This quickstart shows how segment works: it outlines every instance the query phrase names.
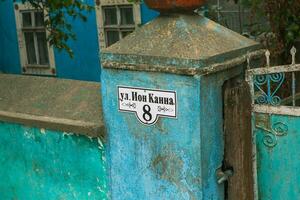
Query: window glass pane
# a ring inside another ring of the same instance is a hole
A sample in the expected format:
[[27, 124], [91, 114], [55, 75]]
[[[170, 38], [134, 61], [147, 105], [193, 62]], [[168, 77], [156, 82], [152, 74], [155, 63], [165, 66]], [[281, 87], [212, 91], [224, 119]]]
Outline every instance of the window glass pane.
[[37, 37], [38, 46], [39, 58], [39, 64], [44, 65], [48, 65], [49, 63], [48, 52], [46, 36], [46, 32], [38, 32], [36, 33]]
[[132, 7], [120, 7], [121, 23], [123, 25], [130, 25], [134, 24], [133, 9]]
[[26, 13], [22, 13], [22, 19], [23, 27], [31, 27], [32, 25], [31, 13], [29, 12], [24, 12]]
[[114, 31], [110, 30], [111, 31], [106, 31], [106, 39], [107, 47], [117, 42], [118, 40], [119, 42], [119, 33], [118, 31]]
[[26, 32], [24, 33], [25, 41], [27, 56], [27, 60], [28, 64], [37, 64], [37, 61], [35, 53], [34, 37], [34, 33], [32, 32]]
[[108, 25], [116, 25], [118, 24], [117, 15], [117, 11], [116, 7], [104, 7], [104, 13], [105, 23], [103, 24]]
[[121, 32], [122, 38], [126, 37], [128, 35], [134, 31], [132, 30], [126, 30], [125, 32], [125, 30]]
[[43, 12], [35, 12], [35, 26], [38, 27], [44, 26], [44, 17]]

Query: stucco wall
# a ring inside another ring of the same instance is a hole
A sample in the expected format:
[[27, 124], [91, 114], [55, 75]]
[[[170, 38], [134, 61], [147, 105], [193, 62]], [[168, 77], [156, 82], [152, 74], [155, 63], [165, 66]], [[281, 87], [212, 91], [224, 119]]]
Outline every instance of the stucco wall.
[[[103, 110], [105, 118], [105, 126], [108, 131], [108, 146], [107, 151], [110, 158], [108, 161], [110, 168], [110, 176], [111, 182], [110, 186], [113, 199], [118, 200], [126, 199], [135, 200], [147, 199], [160, 200], [165, 200], [202, 199], [202, 182], [201, 171], [202, 166], [200, 154], [201, 144], [200, 122], [200, 93], [200, 87], [198, 78], [160, 73], [153, 73], [104, 69], [102, 75], [102, 83], [103, 105]], [[176, 90], [178, 97], [178, 104], [177, 119], [160, 118], [156, 124], [152, 126], [146, 126], [141, 124], [134, 114], [118, 112], [118, 105], [116, 100], [117, 88], [118, 85], [147, 88], [158, 88], [166, 90]], [[195, 109], [199, 112], [193, 112]]]
[[[94, 10], [88, 14], [88, 18], [87, 22], [82, 22], [78, 20], [73, 21], [72, 24], [77, 37], [77, 41], [72, 41], [68, 44], [74, 52], [74, 59], [70, 58], [67, 53], [55, 50], [55, 62], [57, 74], [57, 77], [62, 78], [91, 81], [95, 81], [99, 82], [100, 80], [101, 69], [99, 57], [99, 48], [97, 36], [96, 16]], [[21, 68], [15, 20], [13, 3], [7, 0], [0, 3], [0, 66], [0, 70], [6, 73], [19, 74], [21, 73]], [[142, 19], [142, 23], [145, 23], [157, 16], [157, 13], [148, 9], [145, 5], [141, 5]], [[94, 0], [86, 0], [87, 3], [94, 5]]]
[[59, 132], [23, 126], [19, 124], [0, 122], [0, 199], [38, 200], [45, 199], [93, 199], [102, 200], [107, 199], [106, 176], [104, 149], [101, 140], [97, 138], [93, 139], [83, 136], [75, 135]]

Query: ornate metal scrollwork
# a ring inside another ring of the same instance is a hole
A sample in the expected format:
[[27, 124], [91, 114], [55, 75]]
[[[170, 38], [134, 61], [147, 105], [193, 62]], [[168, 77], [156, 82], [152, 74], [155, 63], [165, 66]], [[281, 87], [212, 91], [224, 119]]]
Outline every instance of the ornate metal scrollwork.
[[285, 124], [281, 122], [277, 122], [272, 125], [271, 130], [268, 129], [264, 127], [257, 125], [255, 126], [260, 129], [261, 129], [266, 132], [263, 137], [263, 144], [268, 147], [271, 148], [275, 147], [277, 145], [278, 141], [278, 137], [286, 136], [288, 133], [288, 126]]
[[[260, 75], [256, 75], [254, 80], [254, 84], [256, 88], [260, 91], [259, 95], [256, 96], [255, 101], [258, 104], [269, 104], [274, 106], [279, 105], [280, 105], [281, 101], [281, 99], [280, 97], [276, 95], [277, 91], [279, 90], [283, 83], [285, 79], [285, 74], [283, 73], [274, 73], [272, 74]], [[266, 92], [263, 88], [264, 85], [266, 85]], [[271, 86], [272, 84], [276, 84], [275, 88]]]
[[265, 146], [272, 148], [276, 146], [277, 144], [277, 138], [274, 134], [268, 133], [269, 134], [265, 134], [265, 136], [263, 138], [263, 142]]

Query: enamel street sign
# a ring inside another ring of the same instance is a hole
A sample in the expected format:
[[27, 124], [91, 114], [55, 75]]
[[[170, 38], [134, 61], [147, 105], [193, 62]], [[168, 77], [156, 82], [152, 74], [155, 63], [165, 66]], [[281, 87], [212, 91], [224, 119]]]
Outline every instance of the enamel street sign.
[[170, 91], [160, 90], [141, 88], [135, 88], [131, 87], [119, 86], [118, 89], [118, 93], [119, 111], [124, 112], [130, 112], [135, 113], [140, 122], [147, 125], [152, 125], [156, 123], [159, 117], [177, 118], [176, 117], [177, 110], [176, 106], [177, 102], [176, 95], [176, 91]]

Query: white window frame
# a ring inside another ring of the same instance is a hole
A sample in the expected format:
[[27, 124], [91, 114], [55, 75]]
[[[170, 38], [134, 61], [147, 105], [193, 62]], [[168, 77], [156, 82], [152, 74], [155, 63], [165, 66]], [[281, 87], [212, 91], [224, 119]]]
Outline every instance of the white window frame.
[[98, 34], [98, 38], [99, 48], [101, 49], [106, 48], [106, 40], [105, 31], [104, 18], [103, 7], [108, 6], [121, 6], [132, 5], [133, 9], [134, 24], [133, 26], [135, 29], [141, 25], [141, 11], [140, 4], [136, 3], [130, 3], [126, 0], [95, 0], [96, 17]]
[[[14, 3], [15, 16], [17, 32], [19, 49], [20, 53], [20, 58], [22, 70], [21, 70], [23, 74], [38, 75], [55, 76], [56, 74], [55, 62], [54, 57], [54, 51], [53, 47], [49, 45], [49, 42], [47, 42], [48, 52], [49, 65], [47, 66], [36, 65], [28, 64], [27, 57], [26, 47], [24, 33], [22, 29], [22, 13], [28, 11], [36, 11], [28, 2], [26, 3]], [[48, 37], [49, 33], [46, 29], [46, 37], [47, 35]]]

